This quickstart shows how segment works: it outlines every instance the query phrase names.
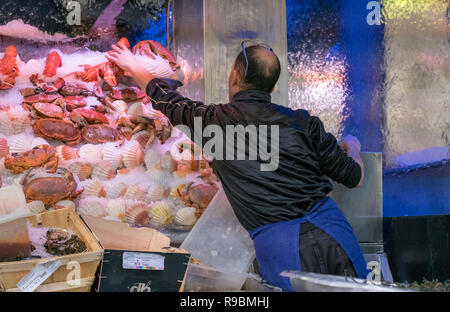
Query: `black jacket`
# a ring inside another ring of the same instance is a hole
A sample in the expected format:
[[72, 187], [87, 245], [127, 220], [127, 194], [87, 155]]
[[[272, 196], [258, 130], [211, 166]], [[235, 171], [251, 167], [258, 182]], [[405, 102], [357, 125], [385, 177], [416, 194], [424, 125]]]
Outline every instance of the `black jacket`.
[[[341, 149], [335, 137], [326, 132], [322, 123], [318, 117], [312, 116], [305, 110], [294, 110], [271, 103], [270, 93], [254, 90], [239, 91], [233, 98], [230, 104], [208, 105], [188, 99], [176, 92], [176, 88], [182, 85], [179, 81], [168, 79], [154, 79], [147, 86], [147, 94], [152, 101], [153, 107], [166, 115], [174, 126], [184, 124], [194, 131], [194, 117], [202, 117], [203, 127], [210, 125], [217, 125], [224, 129], [229, 125], [257, 126], [266, 125], [277, 125], [279, 129], [279, 163], [276, 171], [260, 171], [263, 159], [247, 160], [213, 160], [212, 165], [221, 180], [225, 192], [239, 221], [248, 231], [263, 225], [302, 217], [312, 206], [333, 189], [328, 177], [351, 188], [357, 185], [361, 177], [361, 167]], [[203, 139], [203, 145], [209, 139]], [[271, 142], [270, 134], [267, 142]], [[246, 143], [250, 140], [246, 136]]]

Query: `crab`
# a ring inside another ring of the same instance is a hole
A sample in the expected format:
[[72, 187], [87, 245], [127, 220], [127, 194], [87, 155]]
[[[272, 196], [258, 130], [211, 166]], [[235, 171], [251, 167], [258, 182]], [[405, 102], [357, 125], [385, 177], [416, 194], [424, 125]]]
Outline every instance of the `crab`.
[[64, 113], [63, 108], [57, 105], [57, 104], [41, 102], [36, 102], [38, 103], [33, 103], [31, 106], [32, 111], [35, 118], [48, 118], [63, 119], [64, 115]]
[[173, 71], [179, 70], [180, 66], [171, 52], [158, 42], [151, 40], [144, 40], [139, 42], [133, 47], [132, 52], [133, 54], [137, 54], [145, 55], [152, 58], [155, 58], [154, 54], [156, 54], [168, 61]]
[[49, 94], [41, 93], [39, 94], [37, 94], [24, 97], [23, 103], [30, 104], [36, 103], [39, 102], [45, 102], [50, 103], [62, 97], [61, 96], [61, 95], [54, 93]]
[[38, 167], [42, 166], [48, 170], [48, 172], [56, 172], [58, 165], [58, 158], [56, 154], [56, 149], [52, 146], [45, 144], [39, 145], [28, 151], [23, 153], [14, 154], [5, 156], [5, 160], [4, 162], [5, 168], [11, 170], [15, 174], [19, 174], [32, 167]]
[[118, 141], [123, 142], [124, 138], [121, 132], [115, 128], [105, 124], [96, 124], [90, 125], [84, 127], [81, 131], [82, 136], [88, 143], [95, 144], [100, 144], [108, 142], [113, 142]]
[[46, 207], [50, 207], [59, 201], [65, 199], [75, 199], [79, 194], [83, 192], [83, 189], [77, 191], [77, 184], [72, 173], [68, 170], [64, 168], [59, 168], [53, 173], [48, 172], [43, 168], [33, 168], [28, 171], [23, 180], [22, 184], [27, 202], [36, 201], [42, 201]]
[[103, 114], [89, 109], [81, 108], [75, 108], [70, 114], [70, 119], [74, 122], [82, 126], [86, 126], [89, 124], [108, 124], [109, 122], [108, 118]]
[[198, 217], [200, 216], [207, 207], [217, 192], [219, 187], [215, 184], [201, 184], [193, 185], [192, 183], [187, 185], [183, 184], [178, 186], [176, 190], [178, 196], [187, 206], [196, 208], [196, 213]]
[[69, 145], [75, 145], [81, 143], [82, 139], [80, 131], [72, 122], [65, 120], [58, 119], [52, 118], [45, 118], [36, 120], [32, 123], [32, 127], [36, 136], [38, 136], [48, 140], [48, 139], [52, 139], [62, 141]]
[[117, 100], [122, 100], [128, 102], [133, 102], [142, 99], [146, 97], [146, 93], [136, 87], [127, 87], [129, 88], [120, 89], [114, 88], [111, 92], [107, 94], [110, 98]]
[[67, 84], [62, 87], [59, 91], [60, 94], [66, 97], [69, 96], [90, 96], [92, 93], [88, 88], [81, 84], [75, 83], [77, 84]]
[[81, 96], [65, 96], [62, 100], [64, 101], [66, 109], [69, 111], [72, 111], [77, 108], [81, 108], [87, 106], [87, 101], [86, 103], [85, 97]]

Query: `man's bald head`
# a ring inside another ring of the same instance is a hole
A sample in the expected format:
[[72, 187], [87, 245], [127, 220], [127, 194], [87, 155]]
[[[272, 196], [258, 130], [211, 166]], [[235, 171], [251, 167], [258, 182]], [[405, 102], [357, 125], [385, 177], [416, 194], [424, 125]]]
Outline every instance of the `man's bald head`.
[[247, 74], [244, 79], [246, 65], [246, 61], [243, 52], [240, 52], [235, 62], [235, 68], [238, 72], [241, 78], [241, 89], [246, 90], [251, 90], [249, 89], [264, 91], [270, 93], [279, 79], [281, 67], [278, 57], [270, 50], [261, 46], [255, 45], [246, 48], [246, 52], [248, 60], [248, 69]]

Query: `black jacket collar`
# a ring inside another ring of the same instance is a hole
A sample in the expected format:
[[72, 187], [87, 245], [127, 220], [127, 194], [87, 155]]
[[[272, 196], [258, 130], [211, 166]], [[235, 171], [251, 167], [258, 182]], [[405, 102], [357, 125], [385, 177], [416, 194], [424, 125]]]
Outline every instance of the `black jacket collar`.
[[257, 102], [270, 103], [271, 101], [271, 94], [267, 92], [258, 90], [242, 90], [238, 92], [237, 92], [232, 99], [231, 103], [240, 102], [254, 103]]

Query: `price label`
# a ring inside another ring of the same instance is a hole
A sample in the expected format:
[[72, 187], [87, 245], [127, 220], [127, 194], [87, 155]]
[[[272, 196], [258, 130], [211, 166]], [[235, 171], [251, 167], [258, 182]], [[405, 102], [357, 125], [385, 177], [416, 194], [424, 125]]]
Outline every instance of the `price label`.
[[128, 269], [149, 270], [164, 270], [164, 261], [165, 257], [157, 254], [148, 253], [130, 252], [123, 252], [123, 261], [122, 265], [123, 269]]
[[54, 273], [62, 264], [60, 260], [56, 260], [40, 264], [38, 264], [24, 277], [18, 282], [17, 287], [23, 292], [32, 292], [38, 287]]

